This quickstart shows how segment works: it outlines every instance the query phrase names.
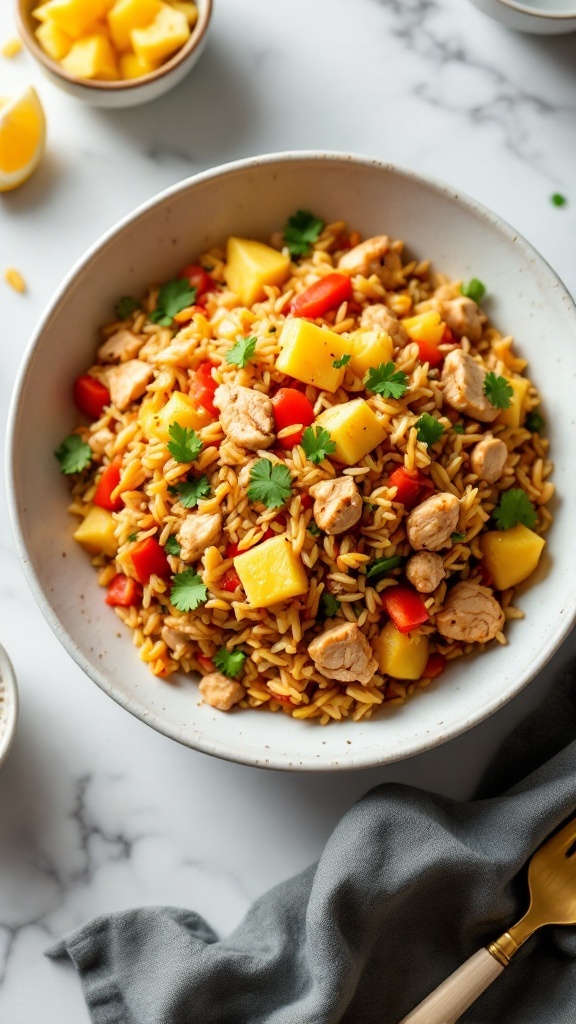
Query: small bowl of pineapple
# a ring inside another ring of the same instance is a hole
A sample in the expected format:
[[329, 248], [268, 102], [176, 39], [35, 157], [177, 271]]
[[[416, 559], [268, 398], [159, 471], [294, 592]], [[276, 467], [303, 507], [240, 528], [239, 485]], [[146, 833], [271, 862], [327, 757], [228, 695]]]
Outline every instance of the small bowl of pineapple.
[[19, 31], [27, 48], [53, 83], [75, 97], [95, 106], [118, 108], [138, 105], [155, 99], [180, 82], [196, 63], [205, 45], [212, 9], [212, 0], [48, 0], [39, 4], [34, 0], [17, 0], [17, 15]]

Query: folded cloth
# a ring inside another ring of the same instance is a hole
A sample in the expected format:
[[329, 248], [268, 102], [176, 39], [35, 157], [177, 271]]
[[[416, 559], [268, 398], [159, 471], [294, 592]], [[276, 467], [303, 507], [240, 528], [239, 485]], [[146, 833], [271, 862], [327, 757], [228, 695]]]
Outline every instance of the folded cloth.
[[[576, 688], [574, 670], [567, 672], [550, 700], [512, 735], [488, 773], [477, 798], [465, 804], [397, 784], [384, 784], [372, 790], [349, 810], [333, 832], [318, 863], [260, 898], [230, 937], [220, 940], [201, 917], [190, 911], [167, 907], [142, 908], [98, 918], [74, 932], [47, 954], [53, 957], [69, 956], [79, 972], [93, 1024], [394, 1024], [471, 954], [507, 929], [526, 908], [525, 861], [547, 835], [576, 810]], [[511, 966], [461, 1019], [469, 1024], [576, 1024], [576, 929], [555, 928], [533, 937]], [[512, 779], [514, 786], [499, 795], [499, 787]]]

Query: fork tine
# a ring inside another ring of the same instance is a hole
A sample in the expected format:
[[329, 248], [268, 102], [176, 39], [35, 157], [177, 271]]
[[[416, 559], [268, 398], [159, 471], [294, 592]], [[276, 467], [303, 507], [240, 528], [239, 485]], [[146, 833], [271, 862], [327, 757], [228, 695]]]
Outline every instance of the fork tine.
[[563, 828], [550, 839], [544, 843], [542, 848], [545, 848], [548, 854], [563, 855], [576, 840], [576, 817], [568, 822]]

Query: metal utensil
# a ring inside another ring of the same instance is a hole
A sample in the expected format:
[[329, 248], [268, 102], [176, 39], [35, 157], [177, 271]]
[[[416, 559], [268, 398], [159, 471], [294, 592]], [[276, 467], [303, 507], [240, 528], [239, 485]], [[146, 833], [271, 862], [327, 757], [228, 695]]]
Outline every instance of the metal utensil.
[[576, 817], [544, 843], [531, 858], [528, 870], [530, 901], [528, 910], [521, 920], [488, 946], [478, 951], [400, 1022], [400, 1024], [454, 1024], [462, 1014], [503, 971], [522, 944], [538, 929], [545, 925], [576, 925]]
[[18, 713], [18, 698], [15, 674], [12, 665], [4, 648], [0, 644], [0, 767], [8, 753], [14, 735]]

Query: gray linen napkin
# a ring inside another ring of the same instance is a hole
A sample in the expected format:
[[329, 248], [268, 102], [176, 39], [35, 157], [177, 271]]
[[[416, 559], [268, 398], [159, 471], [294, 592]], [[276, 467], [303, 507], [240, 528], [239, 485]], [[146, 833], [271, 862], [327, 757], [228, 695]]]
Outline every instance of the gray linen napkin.
[[[78, 969], [93, 1024], [394, 1024], [466, 958], [512, 924], [526, 905], [524, 862], [546, 836], [576, 809], [576, 691], [573, 670], [565, 675], [552, 698], [510, 737], [488, 774], [475, 801], [461, 803], [396, 784], [385, 784], [369, 792], [347, 812], [330, 838], [318, 864], [259, 898], [232, 936], [220, 940], [201, 917], [186, 909], [152, 907], [99, 917], [70, 935], [47, 955], [70, 958]], [[462, 1019], [470, 1024], [576, 1024], [576, 929], [549, 929], [532, 939], [512, 965]], [[514, 786], [500, 796], [498, 786], [513, 780]]]

